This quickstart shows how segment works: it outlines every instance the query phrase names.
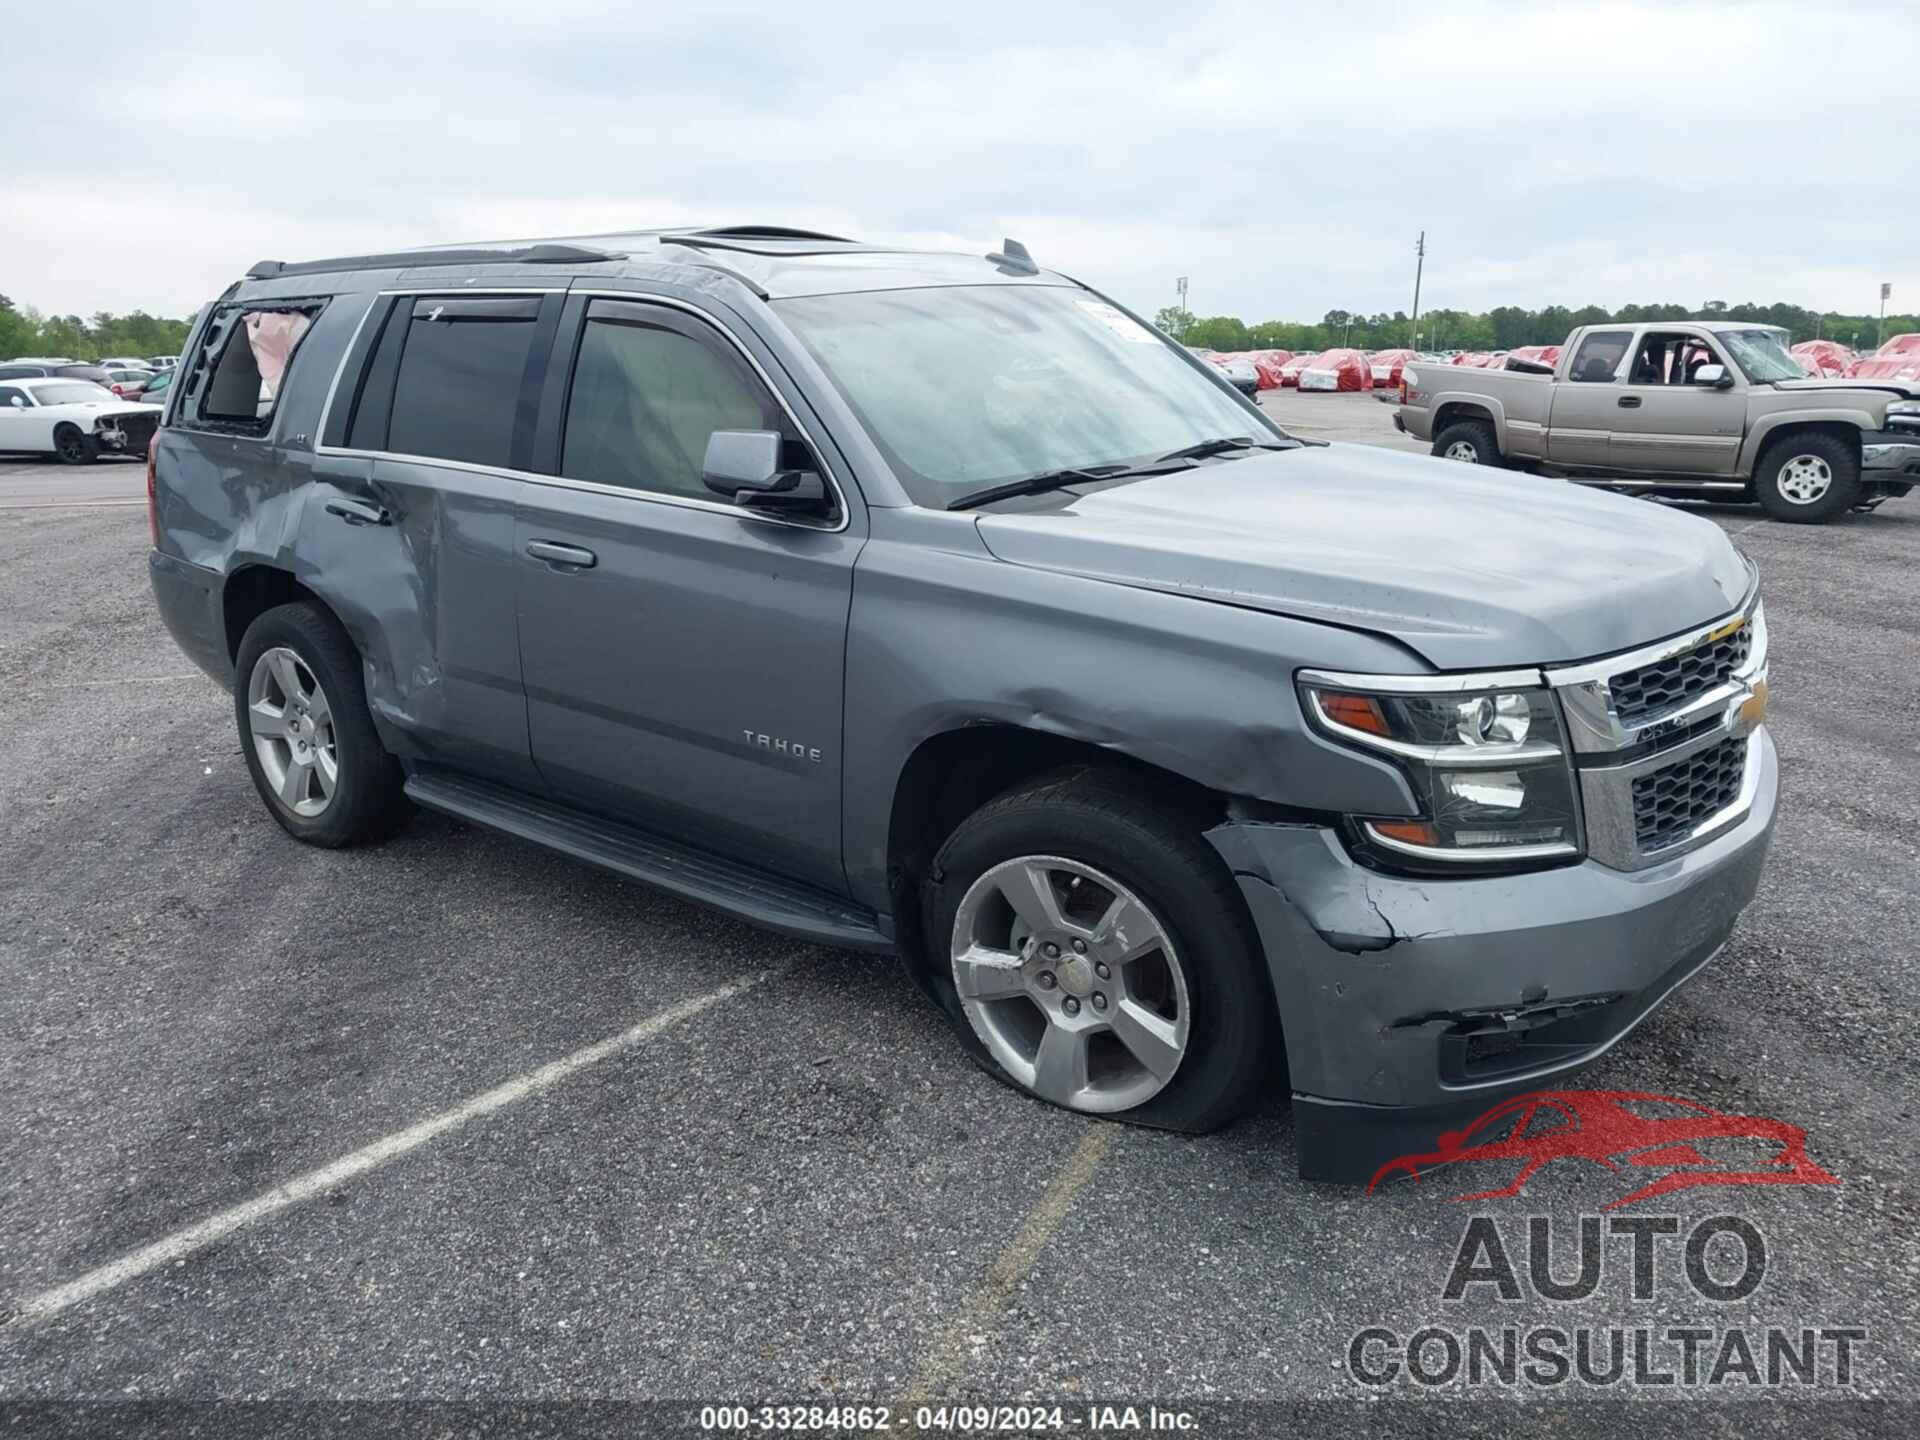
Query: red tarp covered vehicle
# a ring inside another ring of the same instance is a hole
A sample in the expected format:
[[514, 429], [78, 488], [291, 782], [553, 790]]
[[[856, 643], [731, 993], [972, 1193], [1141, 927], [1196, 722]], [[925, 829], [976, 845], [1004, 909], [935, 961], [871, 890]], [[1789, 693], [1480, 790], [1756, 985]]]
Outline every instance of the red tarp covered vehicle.
[[1556, 366], [1561, 352], [1561, 347], [1557, 345], [1531, 345], [1516, 348], [1508, 353], [1507, 359], [1517, 359], [1550, 366]]
[[1790, 346], [1790, 352], [1812, 378], [1844, 377], [1855, 358], [1850, 350], [1836, 342], [1822, 339], [1803, 342]]
[[1920, 352], [1887, 356], [1876, 355], [1856, 360], [1847, 370], [1847, 379], [1884, 379], [1920, 381]]
[[1905, 355], [1920, 356], [1920, 333], [1903, 333], [1890, 338], [1875, 351], [1874, 358], [1886, 358]]
[[1390, 387], [1398, 384], [1405, 364], [1416, 357], [1416, 352], [1410, 349], [1387, 349], [1371, 353], [1369, 360], [1373, 384], [1378, 388]]
[[1278, 389], [1282, 384], [1281, 367], [1292, 358], [1292, 352], [1281, 348], [1239, 352], [1239, 358], [1244, 358], [1253, 364], [1259, 377], [1259, 389]]
[[1464, 352], [1454, 356], [1449, 363], [1456, 366], [1472, 367], [1476, 368], [1483, 367], [1487, 359], [1486, 352]]
[[1319, 357], [1317, 352], [1301, 352], [1295, 354], [1280, 367], [1282, 386], [1293, 387], [1298, 385], [1300, 374]]
[[1302, 390], [1329, 391], [1365, 391], [1373, 388], [1371, 369], [1361, 351], [1348, 348], [1335, 348], [1322, 353], [1301, 371], [1298, 384]]

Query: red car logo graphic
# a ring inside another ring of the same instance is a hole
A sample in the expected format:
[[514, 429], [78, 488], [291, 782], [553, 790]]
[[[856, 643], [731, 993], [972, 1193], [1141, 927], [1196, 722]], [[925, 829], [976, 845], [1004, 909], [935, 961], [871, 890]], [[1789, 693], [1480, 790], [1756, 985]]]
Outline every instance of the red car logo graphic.
[[[1692, 1187], [1739, 1185], [1834, 1185], [1840, 1179], [1807, 1157], [1803, 1128], [1761, 1117], [1729, 1115], [1677, 1097], [1614, 1091], [1541, 1091], [1510, 1098], [1488, 1111], [1463, 1130], [1442, 1133], [1433, 1152], [1402, 1156], [1379, 1167], [1367, 1191], [1400, 1174], [1419, 1180], [1422, 1170], [1464, 1162], [1520, 1162], [1520, 1167], [1506, 1186], [1452, 1197], [1465, 1202], [1518, 1195], [1527, 1180], [1553, 1160], [1587, 1160], [1616, 1173], [1655, 1169], [1667, 1172], [1603, 1207], [1610, 1210]], [[1762, 1152], [1752, 1164], [1731, 1164], [1702, 1152], [1726, 1147], [1705, 1142], [1745, 1142], [1746, 1150]]]

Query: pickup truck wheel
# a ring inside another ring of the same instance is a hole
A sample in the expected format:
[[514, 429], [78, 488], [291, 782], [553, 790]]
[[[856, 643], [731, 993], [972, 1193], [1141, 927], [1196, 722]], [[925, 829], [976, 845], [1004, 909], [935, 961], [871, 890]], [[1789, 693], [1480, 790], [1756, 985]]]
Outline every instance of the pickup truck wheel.
[[1860, 499], [1859, 462], [1851, 447], [1837, 436], [1816, 432], [1777, 440], [1763, 455], [1755, 475], [1755, 489], [1761, 504], [1772, 518], [1793, 523], [1823, 523], [1853, 507]]
[[1481, 420], [1462, 420], [1447, 424], [1434, 439], [1431, 453], [1434, 457], [1474, 464], [1497, 466], [1502, 463], [1495, 432], [1490, 424]]
[[948, 958], [934, 976], [936, 992], [972, 1056], [1003, 1081], [1063, 1108], [1194, 1133], [1219, 1127], [1243, 1110], [1267, 1072], [1274, 1016], [1251, 928], [1232, 877], [1193, 827], [1127, 777], [1088, 769], [1042, 779], [988, 803], [959, 825], [934, 860], [926, 898], [929, 954]]
[[387, 837], [412, 814], [399, 765], [380, 742], [367, 708], [360, 658], [338, 620], [317, 605], [301, 602], [268, 609], [247, 628], [237, 655], [234, 694], [237, 723], [248, 770], [266, 806], [286, 831], [305, 843], [333, 849]]

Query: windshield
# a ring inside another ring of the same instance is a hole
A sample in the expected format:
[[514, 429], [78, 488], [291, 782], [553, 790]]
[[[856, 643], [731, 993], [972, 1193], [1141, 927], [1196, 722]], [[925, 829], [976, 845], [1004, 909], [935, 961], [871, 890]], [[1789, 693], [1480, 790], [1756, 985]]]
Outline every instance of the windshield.
[[985, 486], [1058, 470], [1145, 460], [1208, 439], [1238, 435], [1270, 440], [1283, 438], [1161, 336], [1085, 290], [1064, 287], [991, 285], [867, 292], [786, 299], [775, 306], [835, 382], [918, 504], [938, 508]]
[[43, 405], [113, 401], [117, 398], [106, 388], [87, 381], [71, 381], [35, 386], [33, 392], [38, 403]]
[[1768, 328], [1736, 331], [1719, 331], [1717, 336], [1727, 347], [1742, 370], [1750, 380], [1762, 383], [1783, 380], [1805, 378], [1805, 372], [1787, 350], [1785, 334]]

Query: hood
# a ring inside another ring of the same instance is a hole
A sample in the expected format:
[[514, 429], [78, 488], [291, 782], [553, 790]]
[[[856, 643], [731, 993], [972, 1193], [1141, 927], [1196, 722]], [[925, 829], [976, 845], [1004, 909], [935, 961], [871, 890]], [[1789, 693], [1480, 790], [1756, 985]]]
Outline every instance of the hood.
[[1841, 378], [1837, 377], [1805, 378], [1770, 382], [1774, 389], [1793, 392], [1862, 392], [1885, 393], [1908, 398], [1920, 398], [1920, 382], [1908, 381], [1890, 377]]
[[1215, 600], [1390, 636], [1442, 669], [1486, 669], [1570, 661], [1624, 650], [1707, 622], [1738, 606], [1750, 583], [1749, 568], [1721, 530], [1709, 521], [1652, 503], [1547, 479], [1368, 447], [1333, 445], [1254, 455], [1078, 494], [1049, 495], [1058, 508], [979, 513], [976, 521], [986, 546], [1003, 561]]

